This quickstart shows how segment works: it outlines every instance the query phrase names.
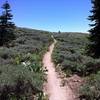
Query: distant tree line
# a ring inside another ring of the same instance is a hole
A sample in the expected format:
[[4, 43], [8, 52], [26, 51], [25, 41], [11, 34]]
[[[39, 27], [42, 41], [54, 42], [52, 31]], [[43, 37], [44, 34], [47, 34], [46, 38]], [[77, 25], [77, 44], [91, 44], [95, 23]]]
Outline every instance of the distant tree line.
[[14, 32], [15, 24], [12, 22], [11, 22], [13, 15], [11, 14], [10, 3], [9, 5], [8, 1], [6, 1], [1, 8], [3, 9], [2, 14], [1, 16], [0, 14], [0, 46], [6, 45], [8, 43], [15, 38]]

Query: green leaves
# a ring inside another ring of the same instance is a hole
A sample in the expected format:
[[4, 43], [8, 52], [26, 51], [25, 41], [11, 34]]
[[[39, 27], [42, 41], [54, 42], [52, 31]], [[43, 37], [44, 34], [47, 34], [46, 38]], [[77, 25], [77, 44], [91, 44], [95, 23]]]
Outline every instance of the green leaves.
[[[100, 96], [100, 72], [96, 73], [98, 74], [94, 74], [92, 75], [88, 78], [86, 83], [82, 86], [80, 90], [81, 94], [81, 96], [80, 97], [85, 99], [86, 100], [99, 100]], [[84, 96], [84, 97], [83, 98], [83, 96]]]

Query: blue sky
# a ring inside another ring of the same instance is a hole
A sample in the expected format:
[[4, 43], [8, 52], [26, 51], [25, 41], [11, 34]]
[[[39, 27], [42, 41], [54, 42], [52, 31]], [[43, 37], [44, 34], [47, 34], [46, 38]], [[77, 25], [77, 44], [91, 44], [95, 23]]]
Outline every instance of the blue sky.
[[[14, 16], [14, 18], [13, 20], [17, 26], [26, 27], [36, 29], [51, 31], [60, 31], [58, 30], [65, 32], [87, 32], [90, 27], [89, 26], [90, 21], [87, 20], [88, 15], [90, 15], [91, 5], [91, 0], [8, 0], [11, 5], [12, 9], [12, 12]], [[5, 0], [0, 0], [0, 6], [2, 5]]]

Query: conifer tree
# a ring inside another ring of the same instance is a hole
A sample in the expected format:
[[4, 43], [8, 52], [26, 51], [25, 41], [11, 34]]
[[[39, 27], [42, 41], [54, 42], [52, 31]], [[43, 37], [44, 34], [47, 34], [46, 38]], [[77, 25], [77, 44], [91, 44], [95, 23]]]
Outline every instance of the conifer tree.
[[14, 34], [14, 30], [15, 26], [13, 22], [11, 22], [13, 15], [9, 12], [11, 12], [10, 5], [7, 0], [3, 5], [2, 8], [3, 9], [2, 14], [0, 17], [0, 46], [1, 46], [7, 43], [15, 38]]
[[100, 0], [92, 0], [92, 5], [93, 3], [92, 10], [90, 11], [92, 14], [93, 15], [89, 16], [89, 20], [90, 20], [94, 23], [89, 25], [92, 27], [89, 31], [90, 33], [89, 39], [91, 43], [88, 45], [88, 52], [87, 53], [93, 57], [98, 58], [100, 57]]

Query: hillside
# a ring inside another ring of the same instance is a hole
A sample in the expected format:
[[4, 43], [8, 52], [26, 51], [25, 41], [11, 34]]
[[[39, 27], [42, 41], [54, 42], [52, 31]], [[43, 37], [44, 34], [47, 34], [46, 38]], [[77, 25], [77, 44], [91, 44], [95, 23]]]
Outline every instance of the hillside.
[[42, 94], [43, 84], [45, 79], [44, 76], [44, 72], [42, 68], [42, 57], [44, 53], [47, 49], [50, 44], [52, 43], [52, 39], [50, 34], [48, 33], [50, 32], [36, 30], [23, 28], [16, 28], [15, 32], [16, 38], [16, 39], [6, 46], [0, 47], [0, 100], [6, 100], [10, 99], [11, 100], [17, 100], [21, 99], [22, 100], [30, 100], [33, 98], [37, 98], [36, 100], [40, 98]]
[[[55, 45], [54, 50], [52, 54], [51, 64], [53, 60], [53, 64], [54, 63], [56, 67], [56, 71], [62, 75], [61, 77], [60, 75], [62, 82], [62, 87], [59, 87], [59, 85], [56, 85], [55, 82], [52, 82], [54, 86], [61, 88], [64, 88], [65, 84], [69, 85], [74, 93], [78, 94], [78, 98], [75, 100], [99, 100], [100, 96], [100, 88], [99, 90], [100, 84], [99, 86], [100, 80], [100, 59], [94, 59], [91, 57], [86, 55], [86, 51], [85, 49], [87, 45], [89, 42], [87, 38], [88, 38], [88, 34], [78, 33], [73, 33], [69, 32], [63, 33], [53, 33], [45, 31], [31, 29], [23, 28], [16, 28], [15, 31], [16, 39], [12, 41], [12, 42], [5, 46], [0, 47], [0, 100], [9, 100], [7, 99], [14, 100], [49, 100], [44, 96], [43, 91], [43, 86], [47, 79], [46, 80], [46, 75], [44, 70], [43, 69], [43, 65], [42, 60], [43, 60], [43, 56], [46, 52], [53, 41], [53, 40], [51, 36], [52, 34], [57, 42]], [[55, 79], [60, 80], [56, 75]], [[75, 87], [71, 87], [72, 84]], [[62, 91], [58, 91], [59, 94]], [[48, 62], [47, 58], [44, 62], [47, 60]], [[51, 66], [49, 67], [53, 67], [55, 66]], [[49, 76], [51, 77], [51, 73]], [[54, 73], [56, 73], [55, 70]], [[60, 82], [57, 83], [60, 84]]]
[[[77, 33], [73, 33], [69, 32], [71, 33], [64, 33], [56, 34], [55, 32], [54, 36], [57, 41], [57, 43], [56, 45], [52, 56], [53, 60], [57, 66], [56, 68], [58, 71], [58, 69], [62, 71], [67, 79], [69, 80], [64, 81], [72, 85], [72, 88], [77, 88], [77, 84], [80, 84], [81, 79], [83, 80], [82, 85], [78, 87], [79, 89], [74, 90], [75, 92], [80, 94], [79, 97], [80, 99], [78, 100], [96, 100], [100, 99], [100, 89], [99, 91], [100, 84], [99, 86], [100, 81], [99, 76], [100, 78], [100, 59], [94, 59], [91, 57], [86, 55], [86, 47], [89, 42], [87, 38], [88, 38], [88, 34]], [[70, 83], [70, 79], [73, 82], [71, 83]], [[79, 79], [74, 79], [77, 78]]]

